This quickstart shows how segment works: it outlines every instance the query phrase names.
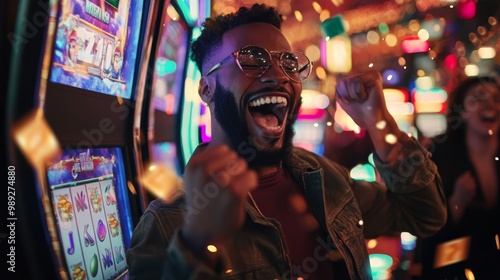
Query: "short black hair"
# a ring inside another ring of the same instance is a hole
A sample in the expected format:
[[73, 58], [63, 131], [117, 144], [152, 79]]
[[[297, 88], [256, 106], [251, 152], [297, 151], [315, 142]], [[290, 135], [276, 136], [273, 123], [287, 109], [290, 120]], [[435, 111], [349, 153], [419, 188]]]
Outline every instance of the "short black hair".
[[191, 49], [191, 58], [196, 64], [201, 72], [203, 73], [203, 67], [207, 57], [213, 53], [222, 42], [222, 37], [225, 32], [241, 25], [257, 22], [269, 23], [281, 30], [282, 17], [274, 7], [269, 7], [264, 4], [255, 4], [249, 8], [245, 7], [241, 7], [237, 12], [228, 14], [220, 15], [214, 18], [207, 18], [203, 24], [201, 35], [196, 40], [192, 42]]

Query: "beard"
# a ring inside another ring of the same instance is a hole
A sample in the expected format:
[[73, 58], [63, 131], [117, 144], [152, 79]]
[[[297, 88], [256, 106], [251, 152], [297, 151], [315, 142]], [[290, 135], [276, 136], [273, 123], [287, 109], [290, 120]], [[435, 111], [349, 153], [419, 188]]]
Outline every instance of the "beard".
[[256, 147], [253, 143], [254, 136], [250, 135], [246, 121], [244, 116], [244, 112], [240, 113], [238, 110], [238, 105], [232, 92], [224, 88], [217, 79], [213, 98], [215, 107], [214, 112], [214, 116], [216, 120], [221, 126], [229, 140], [230, 147], [246, 160], [250, 168], [273, 166], [279, 166], [281, 162], [287, 159], [291, 156], [293, 147], [293, 138], [295, 133], [293, 127], [298, 115], [300, 104], [293, 113], [288, 115], [288, 119], [285, 128], [283, 147], [272, 150], [263, 150]]

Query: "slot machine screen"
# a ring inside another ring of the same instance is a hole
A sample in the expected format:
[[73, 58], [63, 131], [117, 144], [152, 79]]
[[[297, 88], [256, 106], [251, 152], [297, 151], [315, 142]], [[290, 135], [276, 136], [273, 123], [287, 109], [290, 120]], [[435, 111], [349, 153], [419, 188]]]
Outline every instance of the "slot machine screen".
[[132, 225], [127, 193], [125, 172], [121, 149], [117, 147], [107, 148], [65, 150], [62, 156], [56, 161], [50, 164], [47, 170], [47, 175], [54, 214], [62, 250], [68, 273], [72, 279], [115, 279], [125, 276], [128, 268], [125, 259], [125, 253], [129, 246], [129, 242], [132, 231]]
[[67, 85], [77, 88], [130, 99], [137, 57], [137, 52], [142, 19], [143, 1], [135, 0], [62, 0], [57, 17], [57, 29], [55, 38], [52, 62], [50, 69], [50, 82]]

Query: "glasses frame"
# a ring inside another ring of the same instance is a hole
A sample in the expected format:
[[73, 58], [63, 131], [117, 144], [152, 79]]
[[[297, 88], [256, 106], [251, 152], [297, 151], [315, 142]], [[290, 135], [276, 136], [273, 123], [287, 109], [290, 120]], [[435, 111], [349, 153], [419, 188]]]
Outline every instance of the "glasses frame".
[[[244, 71], [240, 63], [238, 58], [241, 50], [250, 47], [255, 47], [264, 50], [269, 56], [272, 61], [272, 54], [279, 55], [279, 64], [280, 68], [287, 77], [291, 80], [295, 82], [302, 82], [306, 80], [310, 75], [312, 71], [313, 66], [313, 62], [304, 54], [298, 51], [269, 51], [262, 47], [254, 45], [247, 45], [235, 51], [223, 59], [218, 63], [208, 70], [205, 76], [207, 76], [215, 71], [225, 63], [231, 58], [234, 57], [237, 64], [239, 68], [245, 75], [249, 77], [256, 78], [263, 76], [265, 74], [272, 64], [272, 62], [269, 63], [258, 76], [250, 75]], [[299, 76], [300, 78], [300, 73], [306, 70], [306, 66], [308, 69], [307, 76], [303, 79], [296, 79], [290, 76], [284, 68], [282, 62], [282, 58], [285, 53], [293, 54], [298, 53], [302, 54], [308, 61], [302, 68], [298, 70]]]

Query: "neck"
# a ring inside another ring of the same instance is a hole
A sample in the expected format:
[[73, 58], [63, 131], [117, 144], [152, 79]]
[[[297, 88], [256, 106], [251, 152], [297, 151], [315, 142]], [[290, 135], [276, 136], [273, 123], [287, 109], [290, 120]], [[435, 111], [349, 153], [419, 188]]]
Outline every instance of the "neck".
[[469, 129], [466, 132], [466, 141], [468, 150], [481, 154], [487, 154], [496, 152], [498, 148], [498, 142], [499, 136], [496, 132], [492, 135], [480, 135], [476, 133], [472, 133]]
[[282, 167], [278, 166], [259, 166], [261, 167], [256, 167], [252, 168], [257, 172], [258, 177], [269, 175], [273, 173], [275, 173]]

